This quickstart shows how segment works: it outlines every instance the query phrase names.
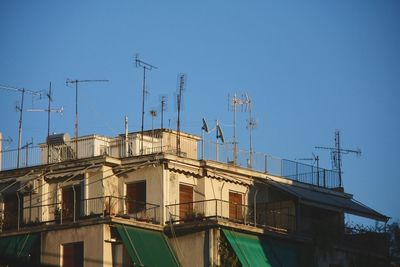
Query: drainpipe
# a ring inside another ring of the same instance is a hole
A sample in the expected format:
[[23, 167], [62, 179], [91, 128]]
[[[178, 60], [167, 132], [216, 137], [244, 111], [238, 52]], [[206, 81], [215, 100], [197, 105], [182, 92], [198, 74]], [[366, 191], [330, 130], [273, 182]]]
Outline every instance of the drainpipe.
[[20, 205], [21, 207], [20, 202], [20, 196], [18, 190], [16, 193], [18, 201], [17, 216], [17, 231], [21, 230], [20, 229]]
[[72, 186], [74, 199], [73, 200], [73, 222], [77, 221], [76, 220], [76, 194], [75, 185]]
[[254, 225], [256, 228], [257, 224], [257, 203], [256, 199], [258, 191], [258, 187], [255, 187], [254, 202]]
[[[220, 190], [220, 199], [221, 203], [220, 201], [221, 204], [220, 209], [220, 214], [222, 218], [222, 203], [223, 203], [222, 199], [223, 201], [222, 196], [222, 191], [225, 184], [225, 183], [224, 181]], [[217, 219], [218, 217], [218, 215], [216, 214]]]
[[[247, 187], [245, 194], [245, 200], [249, 199], [248, 198], [249, 187]], [[244, 220], [244, 224], [246, 224], [247, 219], [247, 215], [248, 211], [245, 213]], [[248, 205], [247, 204], [245, 207], [247, 206], [247, 210], [248, 209]], [[247, 203], [248, 204], [248, 200]]]

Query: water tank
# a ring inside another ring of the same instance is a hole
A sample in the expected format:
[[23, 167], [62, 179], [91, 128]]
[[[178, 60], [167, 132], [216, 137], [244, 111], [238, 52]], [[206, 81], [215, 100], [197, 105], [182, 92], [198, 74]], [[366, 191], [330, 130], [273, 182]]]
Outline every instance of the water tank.
[[50, 145], [61, 145], [66, 143], [70, 141], [70, 137], [68, 133], [61, 133], [59, 134], [53, 134], [48, 136], [47, 139], [47, 144]]

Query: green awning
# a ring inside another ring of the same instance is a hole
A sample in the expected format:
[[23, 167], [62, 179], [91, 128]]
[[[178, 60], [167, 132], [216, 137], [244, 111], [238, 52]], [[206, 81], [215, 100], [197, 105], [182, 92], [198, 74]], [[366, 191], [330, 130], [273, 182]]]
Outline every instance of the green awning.
[[251, 267], [255, 266], [262, 267], [272, 267], [265, 253], [260, 240], [258, 236], [241, 233], [231, 231], [223, 229], [222, 230], [225, 236], [238, 258], [243, 267]]
[[161, 266], [170, 267], [180, 266], [178, 261], [170, 247], [166, 238], [162, 232], [159, 232], [150, 230], [135, 228], [122, 225], [117, 225], [116, 228], [126, 248], [129, 255], [136, 266], [145, 266], [154, 267]]
[[8, 258], [21, 259], [30, 257], [30, 252], [32, 248], [35, 243], [39, 238], [38, 234], [27, 234], [24, 235], [11, 236], [0, 238], [0, 258]]
[[261, 243], [265, 251], [270, 262], [272, 267], [298, 267], [298, 260], [296, 248], [293, 246], [279, 241], [267, 239], [262, 239]]

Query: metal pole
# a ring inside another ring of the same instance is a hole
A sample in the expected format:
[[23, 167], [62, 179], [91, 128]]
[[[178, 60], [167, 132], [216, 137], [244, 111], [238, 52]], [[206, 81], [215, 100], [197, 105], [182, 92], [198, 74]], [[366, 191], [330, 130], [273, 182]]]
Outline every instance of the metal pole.
[[204, 158], [204, 130], [202, 130], [202, 144], [201, 157], [202, 161]]
[[75, 90], [76, 104], [75, 121], [75, 147], [76, 159], [78, 159], [78, 80], [75, 80]]
[[23, 115], [24, 97], [25, 93], [25, 89], [23, 87], [22, 91], [21, 102], [21, 106], [19, 107], [20, 115], [19, 124], [18, 139], [18, 143], [17, 160], [17, 168], [19, 168], [20, 160], [20, 152], [22, 144], [22, 129]]
[[145, 85], [146, 79], [146, 68], [147, 67], [143, 66], [143, 80], [142, 97], [142, 116], [141, 121], [141, 136], [140, 151], [140, 155], [143, 155], [143, 143], [144, 125], [144, 117], [145, 113], [144, 109], [145, 99]]
[[[49, 138], [50, 132], [50, 126], [51, 110], [51, 83], [50, 81], [50, 85], [48, 97], [48, 125], [47, 138]], [[47, 163], [50, 163], [50, 147], [48, 142], [47, 147]]]

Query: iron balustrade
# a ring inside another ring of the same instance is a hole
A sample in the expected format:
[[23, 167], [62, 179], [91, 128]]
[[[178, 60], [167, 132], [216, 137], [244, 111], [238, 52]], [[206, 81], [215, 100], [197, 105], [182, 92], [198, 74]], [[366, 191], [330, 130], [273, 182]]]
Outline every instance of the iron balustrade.
[[[24, 228], [41, 225], [56, 224], [62, 224], [86, 220], [91, 218], [106, 217], [112, 216], [135, 220], [155, 224], [160, 224], [161, 220], [160, 206], [155, 204], [141, 202], [130, 199], [126, 197], [106, 196], [102, 197], [96, 197], [84, 199], [72, 205], [72, 210], [62, 209], [64, 202], [58, 202], [46, 204], [32, 205], [24, 207], [18, 213], [18, 209], [7, 211], [0, 211], [0, 231], [17, 230]], [[141, 208], [133, 212], [129, 211], [129, 205], [138, 205]]]
[[[207, 220], [224, 221], [253, 226], [281, 232], [290, 233], [296, 230], [296, 215], [288, 212], [284, 209], [277, 209], [270, 211], [265, 207], [261, 207], [257, 208], [257, 216], [254, 216], [254, 208], [251, 206], [235, 203], [218, 199], [211, 199], [207, 200], [204, 200], [166, 205], [167, 218], [165, 224], [174, 223], [172, 224], [179, 223], [178, 224], [190, 222]], [[264, 214], [264, 216], [260, 216], [260, 214]]]
[[[74, 139], [64, 144], [51, 145], [43, 144], [36, 146], [27, 146], [21, 150], [20, 157], [20, 168], [72, 160], [77, 158], [81, 159], [104, 155], [116, 158], [121, 158], [160, 153], [177, 154], [177, 149], [169, 145], [163, 144], [160, 133], [155, 133], [154, 136], [147, 132], [144, 138], [145, 145], [142, 154], [139, 150], [139, 135], [130, 136], [126, 139], [122, 136], [115, 138], [111, 138], [96, 136], [85, 137], [78, 140], [78, 154], [75, 150]], [[253, 152], [250, 163], [250, 151], [237, 149], [236, 165], [241, 167], [248, 168], [273, 175], [280, 176], [293, 180], [328, 188], [335, 188], [339, 186], [339, 173], [335, 171], [320, 168], [310, 165], [276, 157], [263, 153]], [[201, 148], [201, 141], [198, 145], [198, 159], [212, 160], [229, 164], [233, 164], [233, 145], [228, 143], [222, 144], [204, 140], [204, 154]], [[0, 170], [5, 170], [17, 168], [18, 149], [10, 149], [12, 150], [0, 151], [1, 165]], [[190, 144], [182, 141], [181, 146], [181, 151], [190, 151]]]

